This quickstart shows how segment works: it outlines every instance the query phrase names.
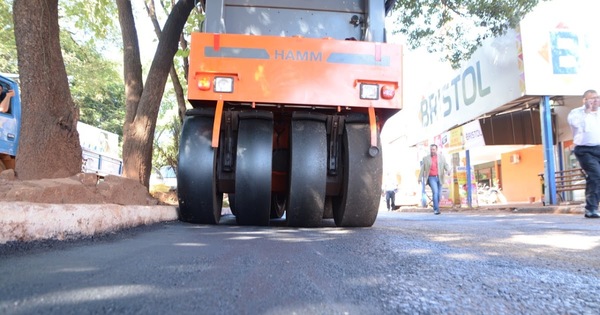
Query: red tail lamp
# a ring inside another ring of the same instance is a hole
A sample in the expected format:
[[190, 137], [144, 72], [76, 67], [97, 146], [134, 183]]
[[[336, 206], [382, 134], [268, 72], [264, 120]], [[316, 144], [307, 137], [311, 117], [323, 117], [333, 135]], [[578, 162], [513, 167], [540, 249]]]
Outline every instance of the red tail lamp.
[[198, 89], [202, 91], [207, 91], [211, 89], [211, 82], [208, 77], [203, 77], [198, 80], [197, 85]]
[[394, 98], [395, 94], [395, 90], [393, 87], [387, 86], [383, 86], [381, 89], [381, 95], [382, 99], [384, 99], [389, 100]]

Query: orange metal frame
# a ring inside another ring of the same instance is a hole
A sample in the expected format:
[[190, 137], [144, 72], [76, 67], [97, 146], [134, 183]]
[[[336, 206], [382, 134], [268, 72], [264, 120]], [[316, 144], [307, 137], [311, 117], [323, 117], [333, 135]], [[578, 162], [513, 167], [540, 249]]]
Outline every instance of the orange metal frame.
[[[217, 103], [213, 131], [212, 147], [218, 146], [220, 124], [224, 101], [252, 103], [253, 109], [257, 103], [314, 106], [335, 106], [338, 111], [343, 107], [363, 107], [369, 115], [369, 122], [371, 129], [371, 146], [377, 146], [377, 124], [375, 116], [375, 108], [401, 110], [402, 68], [402, 51], [399, 45], [368, 42], [335, 40], [328, 38], [320, 39], [296, 37], [254, 36], [235, 34], [192, 33], [191, 47], [188, 96], [189, 100], [213, 100]], [[379, 85], [395, 91], [395, 96], [391, 99], [384, 99], [378, 94], [378, 99], [370, 100], [360, 99], [360, 87], [363, 83]], [[232, 93], [220, 93], [213, 91], [214, 77], [229, 77], [234, 79], [234, 87]], [[207, 89], [206, 82], [210, 82], [211, 86]]]
[[[294, 37], [258, 36], [227, 34], [192, 33], [191, 46], [188, 99], [193, 100], [215, 100], [264, 103], [316, 105], [321, 106], [350, 106], [401, 109], [401, 45], [368, 42]], [[363, 100], [359, 99], [360, 83], [376, 83], [396, 89], [396, 96], [391, 100]], [[234, 78], [234, 91], [230, 93], [215, 93], [212, 89], [204, 91], [197, 88], [199, 80], [207, 79], [212, 83], [215, 76], [226, 76]]]

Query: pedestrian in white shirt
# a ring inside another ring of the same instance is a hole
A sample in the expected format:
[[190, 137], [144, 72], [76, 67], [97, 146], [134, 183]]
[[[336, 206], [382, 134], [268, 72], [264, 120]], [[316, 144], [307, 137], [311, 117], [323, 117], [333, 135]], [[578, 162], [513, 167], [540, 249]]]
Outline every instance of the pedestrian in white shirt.
[[586, 185], [585, 194], [586, 198], [585, 213], [585, 218], [600, 218], [598, 211], [598, 207], [600, 200], [600, 115], [598, 108], [600, 105], [600, 99], [595, 90], [588, 90], [583, 95], [583, 106], [573, 109], [569, 114], [567, 119], [573, 134], [573, 141], [575, 146], [574, 153], [581, 167], [586, 172]]
[[395, 195], [397, 188], [397, 183], [396, 179], [393, 175], [389, 174], [387, 174], [383, 189], [385, 193], [386, 205], [388, 211], [391, 211], [395, 209]]

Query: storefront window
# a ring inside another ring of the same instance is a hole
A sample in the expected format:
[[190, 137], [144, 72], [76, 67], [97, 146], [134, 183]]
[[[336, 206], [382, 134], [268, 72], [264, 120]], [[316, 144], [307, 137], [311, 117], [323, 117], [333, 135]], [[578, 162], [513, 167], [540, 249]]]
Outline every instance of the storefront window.
[[495, 187], [499, 183], [499, 179], [496, 173], [496, 167], [495, 162], [491, 162], [482, 164], [475, 166], [475, 173], [478, 185], [481, 187]]

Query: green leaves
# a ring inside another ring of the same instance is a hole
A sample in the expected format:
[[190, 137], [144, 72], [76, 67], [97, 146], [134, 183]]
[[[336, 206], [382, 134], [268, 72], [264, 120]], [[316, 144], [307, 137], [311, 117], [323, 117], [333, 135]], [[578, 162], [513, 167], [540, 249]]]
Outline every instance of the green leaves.
[[64, 0], [60, 2], [61, 13], [62, 12], [61, 20], [65, 20], [76, 28], [85, 32], [85, 40], [93, 43], [99, 40], [120, 40], [119, 34], [120, 34], [117, 24], [117, 9], [115, 1], [111, 0]]
[[[101, 40], [107, 40], [119, 34], [113, 18], [116, 14], [116, 7], [113, 0], [95, 0], [91, 1], [77, 0], [64, 0], [60, 2], [61, 16], [61, 41], [62, 53], [69, 80], [70, 88], [73, 100], [80, 110], [80, 120], [91, 125], [116, 133], [122, 136], [123, 122], [125, 114], [124, 101], [124, 87], [118, 64], [109, 60], [99, 52], [99, 44]], [[15, 42], [11, 0], [0, 0], [0, 22], [2, 26], [0, 33], [0, 72], [11, 73], [19, 73], [17, 62], [17, 54]]]
[[12, 1], [2, 0], [0, 4], [0, 72], [7, 73], [18, 73], [17, 54], [14, 32], [14, 27], [12, 13]]
[[163, 166], [170, 166], [176, 169], [178, 164], [179, 138], [182, 126], [177, 116], [171, 116], [165, 124], [157, 125], [154, 141], [154, 147], [152, 160], [155, 168], [159, 169]]
[[61, 31], [61, 43], [64, 62], [69, 79], [69, 85], [73, 101], [80, 110], [80, 120], [85, 123], [116, 133], [122, 136], [123, 122], [125, 114], [124, 97], [124, 87], [122, 76], [118, 71], [118, 66], [115, 62], [108, 60], [102, 55], [96, 51], [95, 46], [90, 42], [79, 44], [69, 32]]
[[486, 38], [504, 35], [511, 28], [515, 28], [524, 16], [534, 8], [540, 0], [422, 0], [398, 0], [394, 10], [396, 33], [400, 33], [406, 36], [407, 43], [410, 48], [424, 47], [430, 52], [441, 53], [444, 59], [450, 62], [454, 68], [458, 68], [463, 60], [468, 60]]

